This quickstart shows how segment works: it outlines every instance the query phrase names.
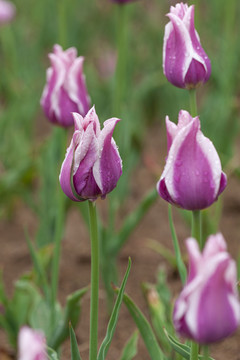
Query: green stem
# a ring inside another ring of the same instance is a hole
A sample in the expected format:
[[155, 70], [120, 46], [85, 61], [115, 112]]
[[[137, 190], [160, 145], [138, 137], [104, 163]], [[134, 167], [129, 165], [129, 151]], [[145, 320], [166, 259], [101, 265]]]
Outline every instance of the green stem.
[[198, 114], [197, 107], [196, 90], [197, 89], [190, 89], [189, 92], [189, 96], [190, 112], [192, 117], [196, 117]]
[[91, 289], [90, 312], [90, 331], [89, 354], [89, 360], [97, 360], [98, 342], [98, 302], [99, 280], [99, 253], [98, 232], [97, 221], [96, 206], [94, 202], [88, 201], [89, 207], [90, 232], [91, 242]]
[[127, 6], [121, 5], [117, 5], [117, 30], [116, 28], [117, 34], [117, 40], [118, 56], [116, 69], [115, 80], [114, 104], [114, 115], [119, 116], [121, 112], [121, 107], [125, 88], [126, 74], [126, 52], [128, 35], [127, 32]]
[[190, 360], [198, 360], [198, 356], [199, 346], [197, 343], [193, 342], [192, 341], [191, 347]]
[[199, 210], [194, 210], [196, 211], [192, 211], [192, 237], [194, 237], [198, 242], [201, 250], [203, 248], [202, 235], [202, 226], [201, 211]]
[[203, 359], [205, 360], [209, 360], [209, 347], [205, 345], [204, 347], [203, 345]]
[[[59, 267], [60, 257], [61, 243], [63, 231], [64, 224], [65, 210], [65, 203], [66, 197], [60, 186], [58, 182], [57, 195], [57, 202], [56, 206], [57, 210], [57, 216], [55, 224], [55, 230], [53, 242], [54, 246], [54, 249], [52, 265], [52, 274], [51, 272], [52, 278], [52, 305], [54, 310], [57, 294], [59, 274]], [[59, 156], [61, 161], [63, 161], [66, 149], [66, 145], [67, 133], [65, 129], [60, 128], [56, 128], [53, 136], [59, 137], [59, 141], [61, 144], [60, 152]]]
[[65, 0], [57, 0], [58, 4], [58, 30], [59, 44], [64, 48], [66, 47], [67, 37], [66, 15], [67, 8]]
[[179, 245], [179, 244], [175, 229], [173, 222], [172, 215], [172, 207], [170, 204], [168, 207], [168, 214], [170, 227], [173, 243], [174, 248], [176, 257], [177, 265], [181, 280], [184, 285], [186, 281], [187, 273], [186, 268], [182, 259], [181, 252]]
[[16, 81], [19, 71], [19, 66], [18, 62], [17, 49], [15, 35], [12, 28], [10, 24], [8, 24], [1, 29], [1, 33], [0, 37], [1, 45], [3, 51], [4, 71], [1, 75], [1, 81], [4, 82], [4, 86], [6, 87], [9, 94], [13, 95], [14, 91], [13, 86]]

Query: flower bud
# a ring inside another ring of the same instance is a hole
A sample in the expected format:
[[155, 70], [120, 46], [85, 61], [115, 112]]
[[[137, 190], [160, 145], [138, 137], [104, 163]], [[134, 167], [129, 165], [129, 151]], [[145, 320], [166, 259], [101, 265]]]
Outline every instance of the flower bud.
[[189, 8], [187, 4], [179, 3], [175, 7], [171, 6], [170, 13], [166, 14], [169, 17], [170, 21], [165, 27], [163, 51], [163, 71], [169, 82], [178, 87], [188, 89], [197, 87], [199, 84], [204, 83], [209, 79], [211, 71], [211, 65], [209, 59], [201, 45], [199, 36], [194, 26], [194, 7], [192, 4]]
[[19, 354], [18, 356], [18, 360], [47, 360], [46, 344], [46, 340], [42, 332], [34, 330], [26, 326], [25, 326], [20, 329], [18, 340], [18, 350]]
[[218, 197], [226, 187], [227, 181], [226, 175], [222, 172], [221, 163], [217, 152], [213, 144], [208, 138], [204, 136], [200, 129], [200, 122], [198, 117], [192, 118], [187, 111], [182, 110], [179, 112], [178, 125], [172, 122], [166, 116], [167, 139], [168, 147], [168, 154], [165, 167], [162, 175], [157, 185], [157, 190], [162, 198], [172, 204], [188, 210], [200, 210], [209, 207], [212, 203], [216, 201]]
[[10, 22], [13, 19], [15, 15], [16, 11], [15, 5], [9, 1], [4, 0], [0, 0], [0, 25], [3, 24]]
[[187, 282], [175, 304], [173, 316], [173, 320], [176, 331], [181, 335], [185, 337], [190, 338], [201, 344], [206, 344], [215, 342], [225, 338], [234, 332], [238, 327], [240, 320], [240, 304], [238, 299], [237, 286], [237, 277], [236, 264], [227, 251], [225, 240], [220, 233], [209, 237], [202, 253], [200, 251], [196, 240], [192, 238], [187, 239], [187, 248], [189, 256], [189, 273]]
[[84, 118], [79, 114], [73, 113], [75, 129], [71, 143], [67, 151], [66, 156], [61, 168], [60, 177], [60, 184], [64, 193], [71, 199], [75, 201], [95, 200], [100, 196], [103, 198], [116, 187], [117, 183], [122, 172], [122, 162], [115, 142], [112, 136], [115, 126], [119, 119], [113, 118], [105, 121], [103, 129], [101, 131], [99, 120], [94, 107], [93, 107]]
[[84, 117], [89, 110], [90, 106], [90, 99], [87, 92], [85, 81], [85, 77], [83, 74], [83, 67], [84, 57], [77, 57], [77, 51], [75, 47], [70, 48], [65, 51], [62, 50], [61, 46], [55, 45], [52, 53], [49, 54], [49, 58], [51, 62], [51, 67], [47, 69], [47, 83], [45, 86], [41, 99], [41, 105], [47, 118], [53, 123], [66, 127], [73, 125], [73, 118], [71, 112], [78, 112]]

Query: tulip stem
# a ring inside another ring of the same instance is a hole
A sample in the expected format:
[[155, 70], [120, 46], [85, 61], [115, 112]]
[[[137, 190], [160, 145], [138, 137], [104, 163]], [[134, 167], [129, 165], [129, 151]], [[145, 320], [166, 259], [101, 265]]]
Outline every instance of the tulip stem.
[[89, 207], [90, 236], [91, 240], [91, 289], [90, 312], [90, 331], [89, 354], [89, 360], [97, 360], [98, 342], [98, 302], [99, 280], [99, 251], [98, 232], [97, 221], [96, 206], [94, 202], [88, 201]]
[[200, 249], [204, 248], [203, 247], [202, 238], [202, 220], [201, 211], [199, 210], [194, 210], [196, 211], [192, 211], [192, 237], [194, 237], [198, 242]]
[[[55, 304], [57, 296], [58, 283], [59, 273], [59, 267], [60, 257], [61, 243], [63, 231], [65, 212], [65, 200], [66, 198], [59, 185], [57, 189], [57, 215], [55, 225], [55, 230], [53, 242], [54, 246], [54, 250], [53, 254], [51, 279], [52, 293], [52, 309], [53, 321], [55, 318]], [[61, 147], [59, 156], [61, 162], [63, 157], [64, 159], [64, 155], [66, 147], [67, 131], [64, 129], [56, 128], [53, 136], [59, 138], [59, 142], [61, 143]]]
[[193, 342], [192, 341], [191, 347], [190, 360], [198, 360], [199, 345], [197, 343]]
[[117, 38], [118, 55], [115, 78], [115, 86], [114, 109], [114, 113], [116, 113], [116, 116], [120, 116], [123, 97], [125, 87], [126, 75], [125, 77], [126, 67], [126, 48], [128, 36], [127, 31], [127, 6], [119, 5], [117, 7], [118, 15], [117, 28], [117, 32], [118, 40]]
[[205, 360], [209, 360], [209, 350], [208, 346], [203, 346], [203, 359]]
[[196, 117], [198, 115], [197, 106], [196, 89], [189, 89], [189, 95], [190, 109], [191, 115], [192, 117]]
[[175, 229], [173, 222], [172, 213], [172, 207], [169, 203], [168, 210], [168, 214], [170, 227], [173, 243], [176, 259], [178, 269], [182, 283], [183, 284], [185, 284], [187, 275], [186, 268], [182, 259], [181, 252], [179, 245], [179, 244]]
[[59, 43], [64, 49], [66, 45], [66, 37], [67, 39], [66, 32], [67, 27], [66, 24], [66, 10], [67, 12], [66, 1], [64, 0], [58, 0], [58, 33]]
[[[113, 106], [113, 110], [114, 116], [121, 117], [123, 112], [123, 107], [126, 96], [127, 85], [126, 84], [127, 78], [126, 74], [127, 66], [127, 44], [129, 36], [128, 29], [128, 6], [122, 5], [117, 4], [117, 29], [116, 27], [117, 35], [117, 53], [118, 51], [117, 63], [115, 73], [114, 93]], [[128, 121], [118, 127], [116, 134], [115, 132], [116, 141], [119, 146], [122, 150], [122, 153], [125, 154], [127, 150], [128, 146], [129, 138], [129, 132]]]

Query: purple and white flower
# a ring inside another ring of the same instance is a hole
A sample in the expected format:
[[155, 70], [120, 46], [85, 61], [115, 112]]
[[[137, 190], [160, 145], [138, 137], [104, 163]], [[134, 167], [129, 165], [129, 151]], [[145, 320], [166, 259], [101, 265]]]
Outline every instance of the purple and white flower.
[[238, 297], [236, 264], [227, 251], [226, 243], [221, 233], [209, 237], [204, 248], [203, 253], [200, 252], [197, 241], [193, 238], [189, 238], [186, 243], [189, 256], [189, 272], [187, 282], [182, 291], [175, 304], [173, 316], [173, 320], [176, 331], [181, 335], [185, 337], [190, 338], [201, 344], [209, 344], [223, 339], [233, 333], [238, 327], [240, 320], [240, 305]]
[[216, 150], [213, 144], [208, 138], [204, 136], [200, 129], [200, 122], [199, 117], [192, 118], [187, 111], [182, 110], [179, 112], [178, 125], [172, 122], [166, 116], [167, 139], [168, 147], [168, 154], [165, 167], [157, 186], [158, 194], [165, 200], [172, 204], [188, 210], [200, 210], [209, 207], [212, 203], [216, 201], [218, 197], [226, 187], [227, 181], [226, 175], [222, 171], [220, 159]]
[[190, 8], [187, 4], [178, 3], [175, 7], [171, 6], [170, 11], [167, 15], [171, 21], [165, 26], [165, 29], [163, 51], [163, 71], [169, 82], [178, 87], [183, 88], [194, 88], [200, 84], [205, 82], [209, 79], [211, 71], [211, 65], [209, 59], [201, 45], [199, 36], [194, 25], [194, 8], [193, 4]]
[[16, 8], [14, 4], [12, 2], [4, 0], [0, 0], [0, 25], [3, 24], [5, 24], [11, 22], [14, 17], [16, 12]]
[[18, 338], [18, 360], [47, 360], [48, 358], [46, 348], [46, 340], [44, 335], [42, 332], [34, 330], [26, 326], [25, 326], [20, 329], [20, 330]]
[[73, 121], [72, 112], [78, 112], [84, 117], [90, 108], [90, 101], [85, 82], [85, 77], [83, 73], [83, 68], [84, 56], [77, 57], [77, 50], [73, 47], [63, 51], [61, 45], [54, 45], [53, 52], [48, 55], [51, 62], [51, 67], [47, 69], [47, 81], [41, 99], [41, 105], [47, 118], [52, 122], [61, 126], [66, 127], [73, 125]]
[[103, 198], [116, 187], [118, 181], [122, 173], [122, 162], [115, 142], [112, 136], [115, 126], [120, 119], [112, 118], [105, 121], [103, 129], [101, 131], [99, 120], [93, 106], [84, 118], [79, 113], [73, 113], [75, 129], [71, 143], [67, 151], [66, 156], [61, 168], [60, 177], [60, 184], [64, 193], [71, 199], [75, 201], [95, 200], [100, 196]]

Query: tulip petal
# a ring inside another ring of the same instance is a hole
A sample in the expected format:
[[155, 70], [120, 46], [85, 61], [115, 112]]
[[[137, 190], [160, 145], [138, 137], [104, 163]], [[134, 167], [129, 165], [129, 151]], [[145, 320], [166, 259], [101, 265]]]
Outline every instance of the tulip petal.
[[164, 73], [167, 77], [170, 82], [176, 86], [183, 88], [185, 87], [184, 79], [186, 71], [188, 69], [192, 59], [191, 54], [191, 42], [190, 37], [183, 23], [175, 14], [169, 13], [168, 16], [172, 22], [166, 25], [166, 30], [164, 40], [164, 44], [163, 53], [165, 54], [164, 59]]
[[71, 184], [71, 174], [72, 168], [73, 156], [75, 145], [75, 143], [73, 139], [72, 139], [71, 143], [67, 150], [65, 158], [61, 167], [60, 175], [59, 177], [60, 185], [62, 189], [66, 196], [68, 196], [71, 200], [76, 201], [80, 201], [74, 195], [72, 191]]
[[159, 194], [163, 199], [171, 204], [176, 205], [177, 205], [173, 199], [171, 197], [166, 186], [165, 179], [163, 178], [161, 178], [158, 182], [156, 187]]
[[122, 162], [115, 142], [112, 138], [113, 131], [117, 123], [121, 120], [116, 118], [112, 118], [104, 122], [104, 127], [101, 132], [98, 139], [99, 152], [98, 159], [95, 164], [93, 169], [93, 173], [95, 180], [102, 192], [103, 196], [115, 188], [118, 180], [122, 173]]
[[[199, 342], [204, 344], [218, 341], [226, 337], [236, 330], [238, 325], [238, 321], [232, 307], [229, 302], [229, 286], [224, 277], [224, 274], [229, 266], [229, 260], [228, 258], [223, 261], [219, 262], [212, 276], [210, 276], [201, 292], [199, 302], [201, 305], [198, 310], [198, 320], [197, 318], [198, 328], [196, 337]], [[233, 276], [236, 278], [236, 270], [232, 261]], [[239, 304], [238, 304], [238, 315], [240, 310]], [[237, 298], [233, 301], [238, 303]]]
[[217, 233], [219, 234], [209, 236], [204, 248], [203, 253], [204, 260], [205, 259], [210, 258], [214, 255], [218, 254], [220, 252], [226, 252], [227, 250], [227, 245], [225, 240], [222, 234], [221, 233]]
[[226, 187], [227, 183], [227, 177], [225, 173], [223, 172], [222, 171], [221, 176], [219, 190], [217, 196], [217, 197], [223, 192]]
[[83, 67], [84, 57], [78, 57], [72, 64], [69, 69], [67, 78], [66, 79], [64, 86], [64, 88], [69, 96], [73, 103], [75, 103], [77, 107], [77, 111], [84, 116], [86, 115], [89, 110], [90, 106], [90, 99], [89, 97], [86, 89], [85, 78], [83, 75]]
[[88, 112], [83, 120], [83, 128], [86, 129], [89, 124], [92, 123], [93, 125], [94, 130], [97, 137], [100, 135], [100, 124], [98, 116], [95, 110], [95, 109], [94, 105]]
[[171, 198], [182, 207], [189, 210], [193, 210], [202, 209], [212, 204], [216, 199], [220, 184], [221, 164], [217, 153], [211, 141], [202, 134], [199, 128], [200, 124], [198, 118], [194, 118], [192, 122], [180, 130], [176, 136], [169, 152], [166, 165], [163, 174], [161, 178], [165, 178], [165, 183]]
[[78, 194], [81, 194], [81, 197], [86, 198], [95, 198], [101, 193], [99, 188], [96, 183], [93, 176], [92, 169], [97, 159], [98, 149], [98, 143], [95, 135], [94, 128], [94, 124], [90, 123], [87, 128], [85, 132], [83, 132], [80, 140], [75, 152], [73, 179], [74, 186]]
[[200, 83], [208, 81], [211, 71], [211, 66], [210, 61], [200, 43], [200, 39], [194, 27], [194, 6], [187, 7], [189, 6], [186, 4], [177, 4], [176, 7], [170, 7], [170, 13], [166, 15], [169, 17], [170, 21], [165, 27], [163, 50], [163, 71], [168, 80], [174, 85], [181, 88], [190, 88], [195, 87]]
[[189, 267], [187, 283], [189, 283], [196, 275], [201, 262], [201, 253], [199, 249], [199, 246], [195, 238], [188, 238], [186, 241], [186, 245], [188, 253], [189, 261]]

